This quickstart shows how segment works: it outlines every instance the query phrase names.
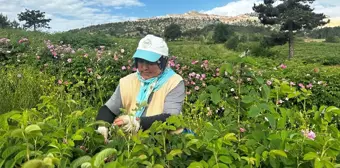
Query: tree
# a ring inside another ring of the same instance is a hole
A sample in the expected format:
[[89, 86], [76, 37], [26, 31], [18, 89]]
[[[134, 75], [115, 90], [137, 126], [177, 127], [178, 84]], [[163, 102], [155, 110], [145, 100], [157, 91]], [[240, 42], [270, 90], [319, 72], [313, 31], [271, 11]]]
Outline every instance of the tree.
[[217, 24], [215, 28], [214, 29], [214, 33], [212, 38], [215, 43], [222, 43], [226, 42], [231, 34], [231, 32], [228, 27], [227, 25], [223, 24]]
[[0, 28], [6, 28], [10, 27], [11, 23], [9, 19], [8, 21], [8, 17], [0, 13]]
[[36, 29], [41, 27], [44, 28], [50, 28], [47, 23], [51, 21], [51, 19], [45, 19], [45, 12], [41, 12], [38, 10], [32, 10], [24, 9], [26, 10], [25, 12], [21, 12], [18, 16], [19, 21], [23, 21], [27, 22], [22, 26], [25, 28], [31, 28], [33, 25], [33, 30], [36, 31]]
[[274, 3], [278, 0], [263, 0], [265, 3], [257, 5], [254, 4], [253, 9], [257, 14], [258, 12], [258, 17], [262, 24], [267, 25], [278, 25], [280, 33], [287, 33], [288, 37], [287, 41], [289, 42], [289, 59], [293, 57], [294, 53], [294, 33], [299, 32], [297, 31], [311, 30], [319, 26], [322, 26], [330, 22], [323, 20], [327, 17], [323, 14], [317, 14], [313, 12], [314, 10], [310, 6], [315, 0], [279, 0], [280, 3], [274, 7]]
[[4, 15], [0, 13], [0, 28], [15, 28], [15, 29], [19, 28], [19, 24], [20, 25], [16, 20], [13, 20], [13, 22], [10, 21], [7, 16]]
[[182, 33], [181, 30], [180, 26], [176, 24], [170, 24], [170, 25], [166, 27], [164, 32], [164, 36], [166, 39], [167, 40], [174, 40], [179, 37], [180, 37]]
[[20, 25], [15, 19], [13, 22], [11, 22], [10, 26], [15, 29], [18, 29]]

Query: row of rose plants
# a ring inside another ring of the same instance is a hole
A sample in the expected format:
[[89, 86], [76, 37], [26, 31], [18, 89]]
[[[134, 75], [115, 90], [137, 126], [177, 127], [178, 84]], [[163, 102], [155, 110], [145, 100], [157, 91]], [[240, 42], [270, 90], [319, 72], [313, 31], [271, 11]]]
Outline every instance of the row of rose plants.
[[[174, 116], [164, 123], [156, 123], [148, 130], [140, 131], [135, 135], [125, 133], [120, 129], [114, 126], [110, 131], [110, 142], [105, 145], [103, 137], [95, 132], [96, 125], [103, 123], [93, 121], [97, 110], [91, 107], [76, 109], [77, 105], [86, 100], [74, 96], [76, 92], [87, 88], [76, 83], [71, 87], [69, 83], [56, 83], [56, 87], [64, 88], [63, 92], [73, 96], [59, 97], [57, 93], [42, 97], [42, 103], [38, 104], [36, 108], [19, 111], [14, 111], [1, 115], [1, 130], [0, 163], [2, 167], [104, 167], [274, 167], [336, 167], [340, 160], [339, 155], [339, 121], [335, 119], [340, 113], [339, 109], [334, 106], [314, 106], [310, 109], [305, 103], [312, 94], [312, 90], [304, 87], [293, 85], [288, 81], [276, 79], [264, 79], [258, 71], [254, 70], [253, 66], [256, 62], [249, 57], [239, 57], [230, 63], [223, 64], [218, 67], [210, 65], [208, 61], [194, 61], [187, 65], [177, 66], [174, 56], [168, 64], [185, 76], [188, 95], [184, 105], [183, 116]], [[193, 130], [195, 134], [170, 135], [169, 132], [181, 127], [185, 127]], [[120, 73], [126, 72], [128, 63], [120, 66]], [[102, 80], [104, 75], [94, 77], [97, 81]], [[73, 108], [67, 113], [62, 107]], [[78, 87], [83, 87], [78, 90], [71, 90]]]
[[[58, 97], [56, 93], [42, 97], [42, 103], [38, 104], [36, 109], [18, 111], [14, 111], [1, 115], [1, 139], [3, 143], [0, 147], [1, 158], [0, 163], [6, 167], [22, 166], [31, 167], [39, 165], [66, 167], [100, 167], [104, 166], [113, 167], [137, 167], [143, 165], [147, 167], [259, 167], [278, 167], [282, 166], [297, 167], [334, 167], [339, 161], [339, 132], [338, 108], [330, 105], [324, 106], [307, 106], [312, 96], [313, 87], [297, 82], [263, 76], [261, 70], [251, 66], [257, 63], [249, 57], [238, 57], [229, 64], [217, 65], [207, 60], [194, 60], [187, 63], [185, 59], [172, 57], [168, 64], [185, 78], [187, 90], [187, 98], [185, 102], [183, 111], [184, 117], [170, 119], [167, 123], [157, 123], [148, 131], [140, 132], [136, 135], [126, 135], [117, 128], [112, 130], [112, 141], [108, 144], [104, 144], [101, 136], [95, 133], [93, 120], [97, 110], [91, 106], [102, 104], [112, 93], [119, 78], [134, 71], [128, 52], [132, 51], [127, 48], [114, 51], [101, 47], [91, 52], [80, 49], [69, 49], [69, 45], [63, 46], [47, 43], [45, 48], [42, 52], [28, 58], [27, 63], [40, 68], [41, 73], [55, 75], [55, 86], [60, 88], [68, 95], [64, 97]], [[196, 135], [170, 135], [166, 132], [177, 127], [188, 127], [194, 131]], [[276, 70], [281, 71], [287, 70], [286, 65], [279, 65]], [[88, 108], [83, 107], [84, 102]]]
[[[81, 94], [89, 95], [95, 93], [94, 98], [100, 97], [99, 92], [104, 95], [104, 99], [108, 98], [110, 93], [117, 83], [117, 77], [121, 77], [136, 70], [132, 64], [131, 55], [134, 51], [130, 44], [126, 43], [120, 44], [115, 43], [115, 48], [111, 48], [104, 46], [99, 46], [95, 49], [72, 48], [70, 44], [64, 44], [62, 41], [53, 43], [49, 40], [45, 40], [42, 47], [35, 49], [30, 46], [32, 42], [28, 39], [24, 37], [16, 42], [11, 43], [14, 49], [16, 45], [32, 50], [31, 54], [24, 53], [20, 53], [15, 56], [13, 54], [10, 64], [31, 64], [38, 68], [43, 72], [56, 76], [58, 83], [70, 84], [82, 81], [88, 86], [93, 87], [100, 85], [104, 90], [99, 91], [92, 87], [91, 91], [93, 92]], [[318, 105], [327, 104], [340, 105], [337, 100], [340, 95], [338, 83], [336, 77], [338, 74], [336, 70], [323, 72], [317, 67], [305, 66], [309, 68], [296, 68], [297, 65], [293, 64], [290, 67], [283, 64], [276, 66], [272, 69], [261, 68], [259, 72], [265, 78], [269, 79], [274, 76], [283, 79], [291, 80], [293, 85], [307, 87], [307, 89], [315, 89], [313, 99], [306, 103], [309, 105], [316, 104]], [[190, 58], [181, 56], [179, 59], [171, 58], [169, 65], [186, 78], [186, 82], [189, 87], [188, 94], [199, 91], [203, 87], [205, 87], [212, 77], [220, 76], [225, 74], [220, 74], [218, 68], [212, 69], [211, 65], [218, 64], [222, 58], [217, 58], [214, 60], [190, 60]], [[5, 38], [1, 38], [2, 45], [8, 45], [12, 40]], [[195, 74], [199, 71], [203, 73]], [[186, 63], [190, 61], [190, 65]], [[260, 67], [264, 65], [256, 65]], [[302, 70], [306, 73], [301, 73]], [[8, 52], [12, 52], [10, 49]], [[94, 102], [98, 102], [96, 99]]]

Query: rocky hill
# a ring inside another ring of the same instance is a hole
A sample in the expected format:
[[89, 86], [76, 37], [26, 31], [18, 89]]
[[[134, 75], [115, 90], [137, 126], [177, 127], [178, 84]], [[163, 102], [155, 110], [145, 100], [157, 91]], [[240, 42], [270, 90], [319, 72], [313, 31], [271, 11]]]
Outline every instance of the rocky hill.
[[[215, 15], [209, 14], [200, 13], [196, 11], [192, 11], [182, 14], [170, 14], [163, 16], [147, 18], [144, 18], [132, 21], [117, 22], [105, 24], [95, 25], [79, 29], [70, 30], [70, 32], [100, 32], [121, 37], [127, 37], [144, 35], [150, 33], [157, 35], [162, 36], [165, 28], [171, 24], [176, 24], [180, 25], [182, 33], [190, 30], [201, 29], [213, 24], [222, 23], [232, 25], [247, 26], [251, 25], [260, 27], [263, 25], [260, 24], [256, 14], [245, 14], [232, 17], [228, 16]], [[333, 27], [340, 26], [340, 18], [331, 18], [331, 22], [323, 27]]]
[[147, 33], [152, 33], [157, 35], [161, 35], [166, 27], [173, 23], [180, 25], [182, 32], [189, 30], [196, 29], [201, 29], [209, 25], [218, 23], [222, 23], [236, 25], [260, 25], [257, 21], [257, 17], [252, 14], [246, 14], [233, 17], [214, 15], [205, 14], [194, 11], [192, 11], [182, 14], [169, 14], [164, 16], [140, 19], [132, 21], [128, 21], [111, 23], [91, 26], [80, 29], [70, 30], [73, 31], [102, 32], [118, 36], [134, 36]]

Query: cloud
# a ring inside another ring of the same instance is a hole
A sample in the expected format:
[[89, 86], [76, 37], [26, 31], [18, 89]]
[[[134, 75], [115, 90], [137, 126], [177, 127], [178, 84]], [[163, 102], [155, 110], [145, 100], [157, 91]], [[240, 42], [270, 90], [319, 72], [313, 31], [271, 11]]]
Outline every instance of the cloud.
[[204, 13], [209, 14], [213, 14], [227, 16], [236, 16], [242, 14], [249, 13], [253, 12], [252, 8], [255, 2], [257, 4], [262, 2], [264, 1], [256, 0], [239, 0], [237, 1], [231, 2], [225, 5], [226, 6], [217, 7], [207, 11], [201, 11]]
[[[225, 6], [217, 7], [207, 11], [200, 11], [203, 13], [220, 15], [227, 16], [236, 16], [241, 14], [250, 13], [254, 12], [252, 8], [255, 2], [255, 4], [263, 3], [263, 0], [237, 0], [226, 4]], [[321, 0], [319, 1], [314, 1], [314, 2], [311, 6], [316, 10], [313, 10], [317, 13], [323, 13], [328, 16], [333, 17], [340, 17], [340, 1], [338, 0]]]
[[46, 31], [53, 32], [64, 31], [72, 29], [79, 28], [91, 25], [99, 24], [137, 19], [137, 17], [131, 17], [120, 14], [112, 14], [114, 10], [120, 9], [126, 7], [139, 7], [145, 5], [138, 0], [56, 0], [52, 1], [48, 0], [0, 0], [0, 4], [7, 4], [0, 6], [0, 10], [2, 14], [7, 15], [10, 20], [17, 20], [17, 14], [25, 10], [25, 8], [31, 9], [38, 10], [45, 12], [45, 17], [52, 19], [49, 24], [51, 29]]

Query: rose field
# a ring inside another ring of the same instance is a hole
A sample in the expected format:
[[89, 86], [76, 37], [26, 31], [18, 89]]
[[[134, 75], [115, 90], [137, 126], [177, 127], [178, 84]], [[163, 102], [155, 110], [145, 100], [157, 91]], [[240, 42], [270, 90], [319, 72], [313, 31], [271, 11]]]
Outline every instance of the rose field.
[[[67, 168], [87, 168], [120, 167], [133, 168], [141, 167], [154, 168], [171, 167], [209, 168], [241, 168], [265, 167], [286, 168], [331, 168], [340, 167], [340, 49], [340, 43], [305, 42], [297, 39], [294, 58], [287, 60], [288, 49], [287, 45], [270, 48], [271, 57], [253, 56], [250, 52], [229, 50], [222, 44], [205, 44], [198, 41], [172, 41], [168, 43], [170, 54], [169, 66], [182, 76], [186, 85], [186, 96], [181, 116], [171, 116], [165, 123], [155, 122], [149, 130], [141, 130], [136, 134], [127, 134], [117, 127], [110, 127], [110, 143], [104, 143], [104, 137], [95, 131], [98, 124], [104, 124], [95, 121], [98, 110], [112, 95], [121, 77], [134, 72], [132, 56], [138, 44], [139, 38], [117, 38], [107, 35], [75, 34], [49, 34], [16, 30], [0, 29], [0, 167], [9, 168]], [[195, 134], [172, 135], [168, 133], [177, 128], [190, 128]]]

